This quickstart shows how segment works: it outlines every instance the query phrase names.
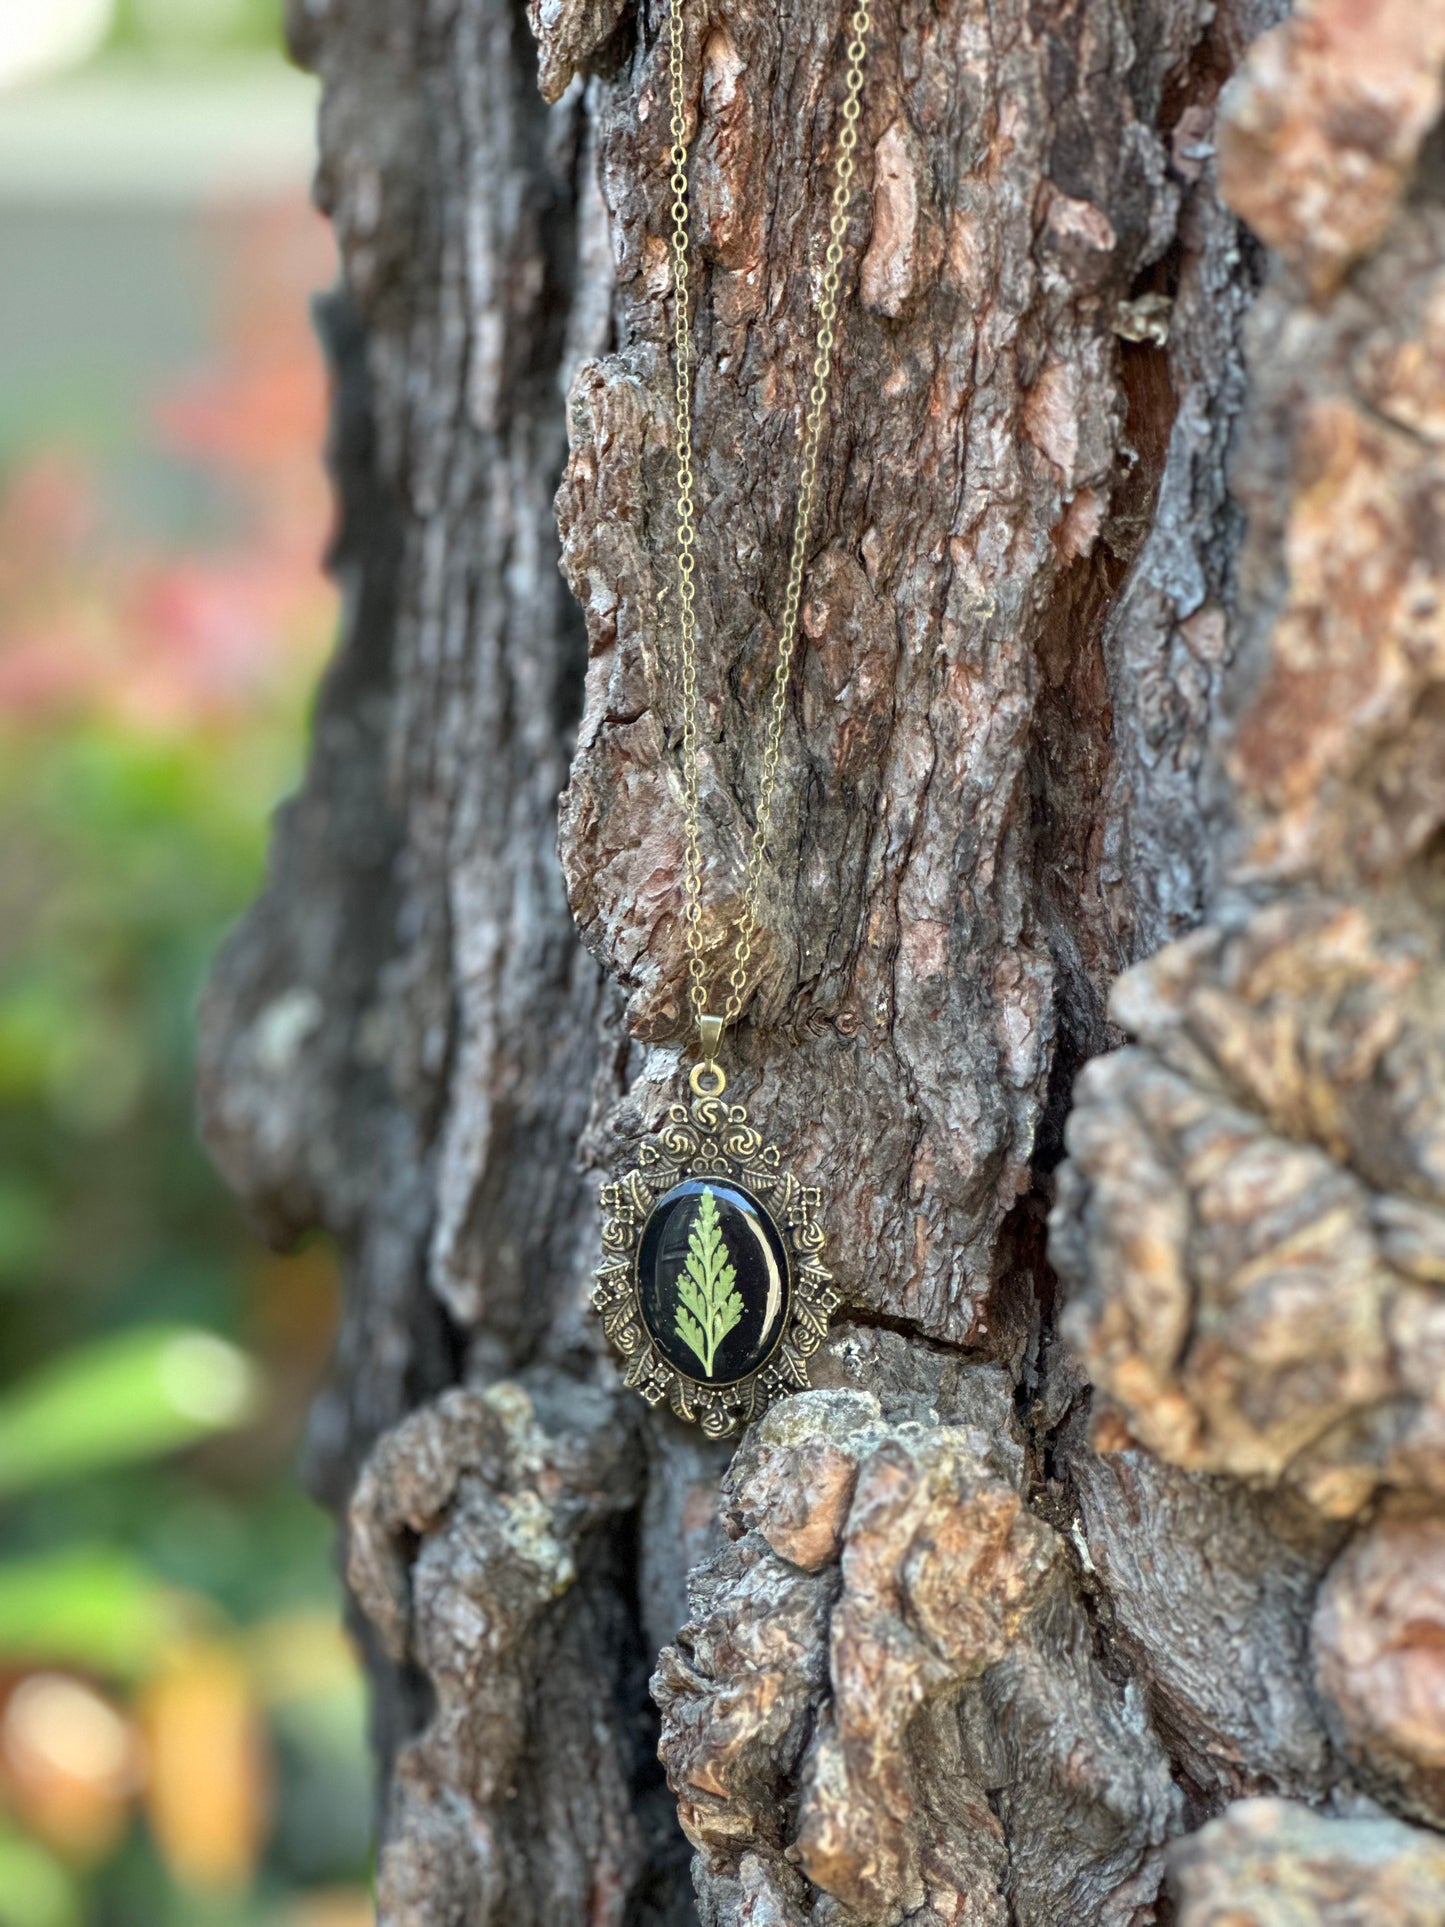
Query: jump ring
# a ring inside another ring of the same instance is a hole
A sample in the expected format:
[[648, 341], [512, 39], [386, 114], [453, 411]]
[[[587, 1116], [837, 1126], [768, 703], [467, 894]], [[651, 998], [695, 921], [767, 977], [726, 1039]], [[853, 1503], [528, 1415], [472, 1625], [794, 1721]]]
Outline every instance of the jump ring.
[[696, 1097], [715, 1098], [722, 1095], [727, 1085], [727, 1077], [720, 1064], [713, 1060], [707, 1060], [694, 1066], [690, 1074], [690, 1086]]

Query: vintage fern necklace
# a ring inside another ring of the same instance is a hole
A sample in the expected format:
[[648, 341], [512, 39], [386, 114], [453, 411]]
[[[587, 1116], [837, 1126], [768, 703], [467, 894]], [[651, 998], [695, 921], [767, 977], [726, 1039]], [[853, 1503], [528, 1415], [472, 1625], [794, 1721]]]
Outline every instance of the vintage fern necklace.
[[690, 1072], [691, 1105], [673, 1104], [660, 1128], [641, 1145], [635, 1167], [602, 1190], [604, 1255], [592, 1297], [608, 1336], [626, 1361], [626, 1380], [654, 1405], [667, 1398], [678, 1415], [722, 1436], [754, 1416], [772, 1396], [808, 1385], [806, 1359], [819, 1346], [840, 1296], [822, 1262], [825, 1237], [817, 1218], [821, 1195], [785, 1170], [740, 1103], [724, 1101], [727, 1078], [716, 1058], [723, 1034], [741, 1013], [759, 912], [833, 365], [844, 243], [852, 194], [871, 1], [859, 0], [851, 14], [827, 244], [817, 293], [815, 345], [804, 418], [798, 494], [742, 907], [727, 988], [718, 1010], [710, 993], [704, 952], [699, 784], [691, 333], [684, 0], [672, 0], [669, 17], [671, 253], [674, 299], [677, 644], [682, 696], [683, 894], [690, 1013], [695, 1023], [698, 1060]]

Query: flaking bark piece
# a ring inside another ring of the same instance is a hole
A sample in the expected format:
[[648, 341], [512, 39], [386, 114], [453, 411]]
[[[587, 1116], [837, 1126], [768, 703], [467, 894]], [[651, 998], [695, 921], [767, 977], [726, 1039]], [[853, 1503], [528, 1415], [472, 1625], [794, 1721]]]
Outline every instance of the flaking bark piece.
[[1317, 297], [1331, 292], [1352, 262], [1377, 244], [1388, 228], [1409, 185], [1419, 147], [1440, 112], [1445, 58], [1445, 6], [1438, 0], [1303, 0], [1289, 21], [1258, 38], [1228, 94], [1220, 145], [1220, 185], [1223, 196], [1301, 275]]
[[[1123, 1927], [1158, 1889], [1158, 1848], [1176, 1821], [1178, 1801], [1141, 1695], [1113, 1687], [1099, 1670], [1058, 1535], [1028, 1509], [1018, 1489], [1023, 1463], [1009, 1443], [968, 1425], [886, 1418], [877, 1396], [838, 1389], [804, 1393], [771, 1412], [741, 1449], [729, 1476], [728, 1518], [737, 1541], [696, 1576], [688, 1626], [662, 1657], [652, 1686], [663, 1717], [661, 1752], [686, 1830], [699, 1852], [699, 1893], [733, 1905], [739, 1882], [774, 1883], [784, 1920], [801, 1870], [825, 1920], [836, 1905], [854, 1922], [1046, 1926], [1065, 1914]], [[1021, 1847], [1048, 1834], [1048, 1851]]]
[[590, 1683], [614, 1680], [625, 1666], [630, 1633], [609, 1598], [615, 1559], [600, 1528], [636, 1503], [635, 1444], [616, 1398], [542, 1372], [529, 1380], [445, 1393], [380, 1440], [361, 1476], [351, 1510], [348, 1579], [392, 1658], [420, 1671], [434, 1703], [426, 1725], [399, 1749], [377, 1876], [380, 1917], [394, 1927], [465, 1917], [470, 1926], [550, 1920], [558, 1893], [580, 1908], [599, 1882], [624, 1895], [638, 1872], [643, 1853], [631, 1800], [633, 1710]]
[[1336, 1734], [1367, 1787], [1391, 1807], [1428, 1824], [1445, 1827], [1445, 1510], [1399, 1499], [1353, 1538], [1331, 1569], [1320, 1592], [1312, 1629], [1316, 1681]]
[[1440, 1927], [1445, 1920], [1445, 1840], [1386, 1818], [1331, 1819], [1300, 1805], [1274, 1798], [1240, 1802], [1170, 1850], [1170, 1886], [1176, 1898], [1178, 1927]]
[[1062, 1325], [1094, 1381], [1123, 1408], [1133, 1435], [1178, 1466], [1292, 1487], [1328, 1516], [1352, 1517], [1380, 1484], [1445, 1492], [1445, 1302], [1434, 1269], [1445, 1226], [1445, 1106], [1433, 1067], [1443, 1048], [1435, 1014], [1444, 979], [1434, 943], [1417, 930], [1390, 931], [1350, 903], [1309, 898], [1264, 909], [1179, 942], [1120, 979], [1112, 1009], [1142, 1044], [1091, 1063], [1079, 1079], [1052, 1224], [1051, 1257], [1071, 1290]]

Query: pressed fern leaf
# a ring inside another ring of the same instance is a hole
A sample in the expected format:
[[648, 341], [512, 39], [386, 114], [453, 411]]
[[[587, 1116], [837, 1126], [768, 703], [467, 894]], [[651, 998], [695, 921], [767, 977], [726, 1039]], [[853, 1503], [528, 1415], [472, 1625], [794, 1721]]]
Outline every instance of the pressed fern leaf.
[[675, 1332], [701, 1362], [705, 1374], [711, 1377], [718, 1345], [739, 1324], [744, 1304], [736, 1288], [736, 1275], [721, 1228], [715, 1197], [709, 1186], [704, 1186], [689, 1231], [689, 1248], [685, 1263], [676, 1280], [678, 1303], [675, 1309]]
[[706, 1334], [701, 1324], [680, 1305], [676, 1312], [675, 1328], [678, 1334], [688, 1346], [700, 1359], [705, 1361], [708, 1355]]

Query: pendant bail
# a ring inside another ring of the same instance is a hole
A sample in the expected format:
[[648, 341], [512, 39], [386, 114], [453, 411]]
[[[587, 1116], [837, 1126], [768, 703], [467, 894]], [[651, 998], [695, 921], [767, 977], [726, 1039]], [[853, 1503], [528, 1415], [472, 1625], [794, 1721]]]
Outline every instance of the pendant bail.
[[724, 1026], [723, 1017], [709, 1013], [702, 1013], [698, 1019], [698, 1032], [700, 1053], [704, 1062], [711, 1063], [715, 1061]]

